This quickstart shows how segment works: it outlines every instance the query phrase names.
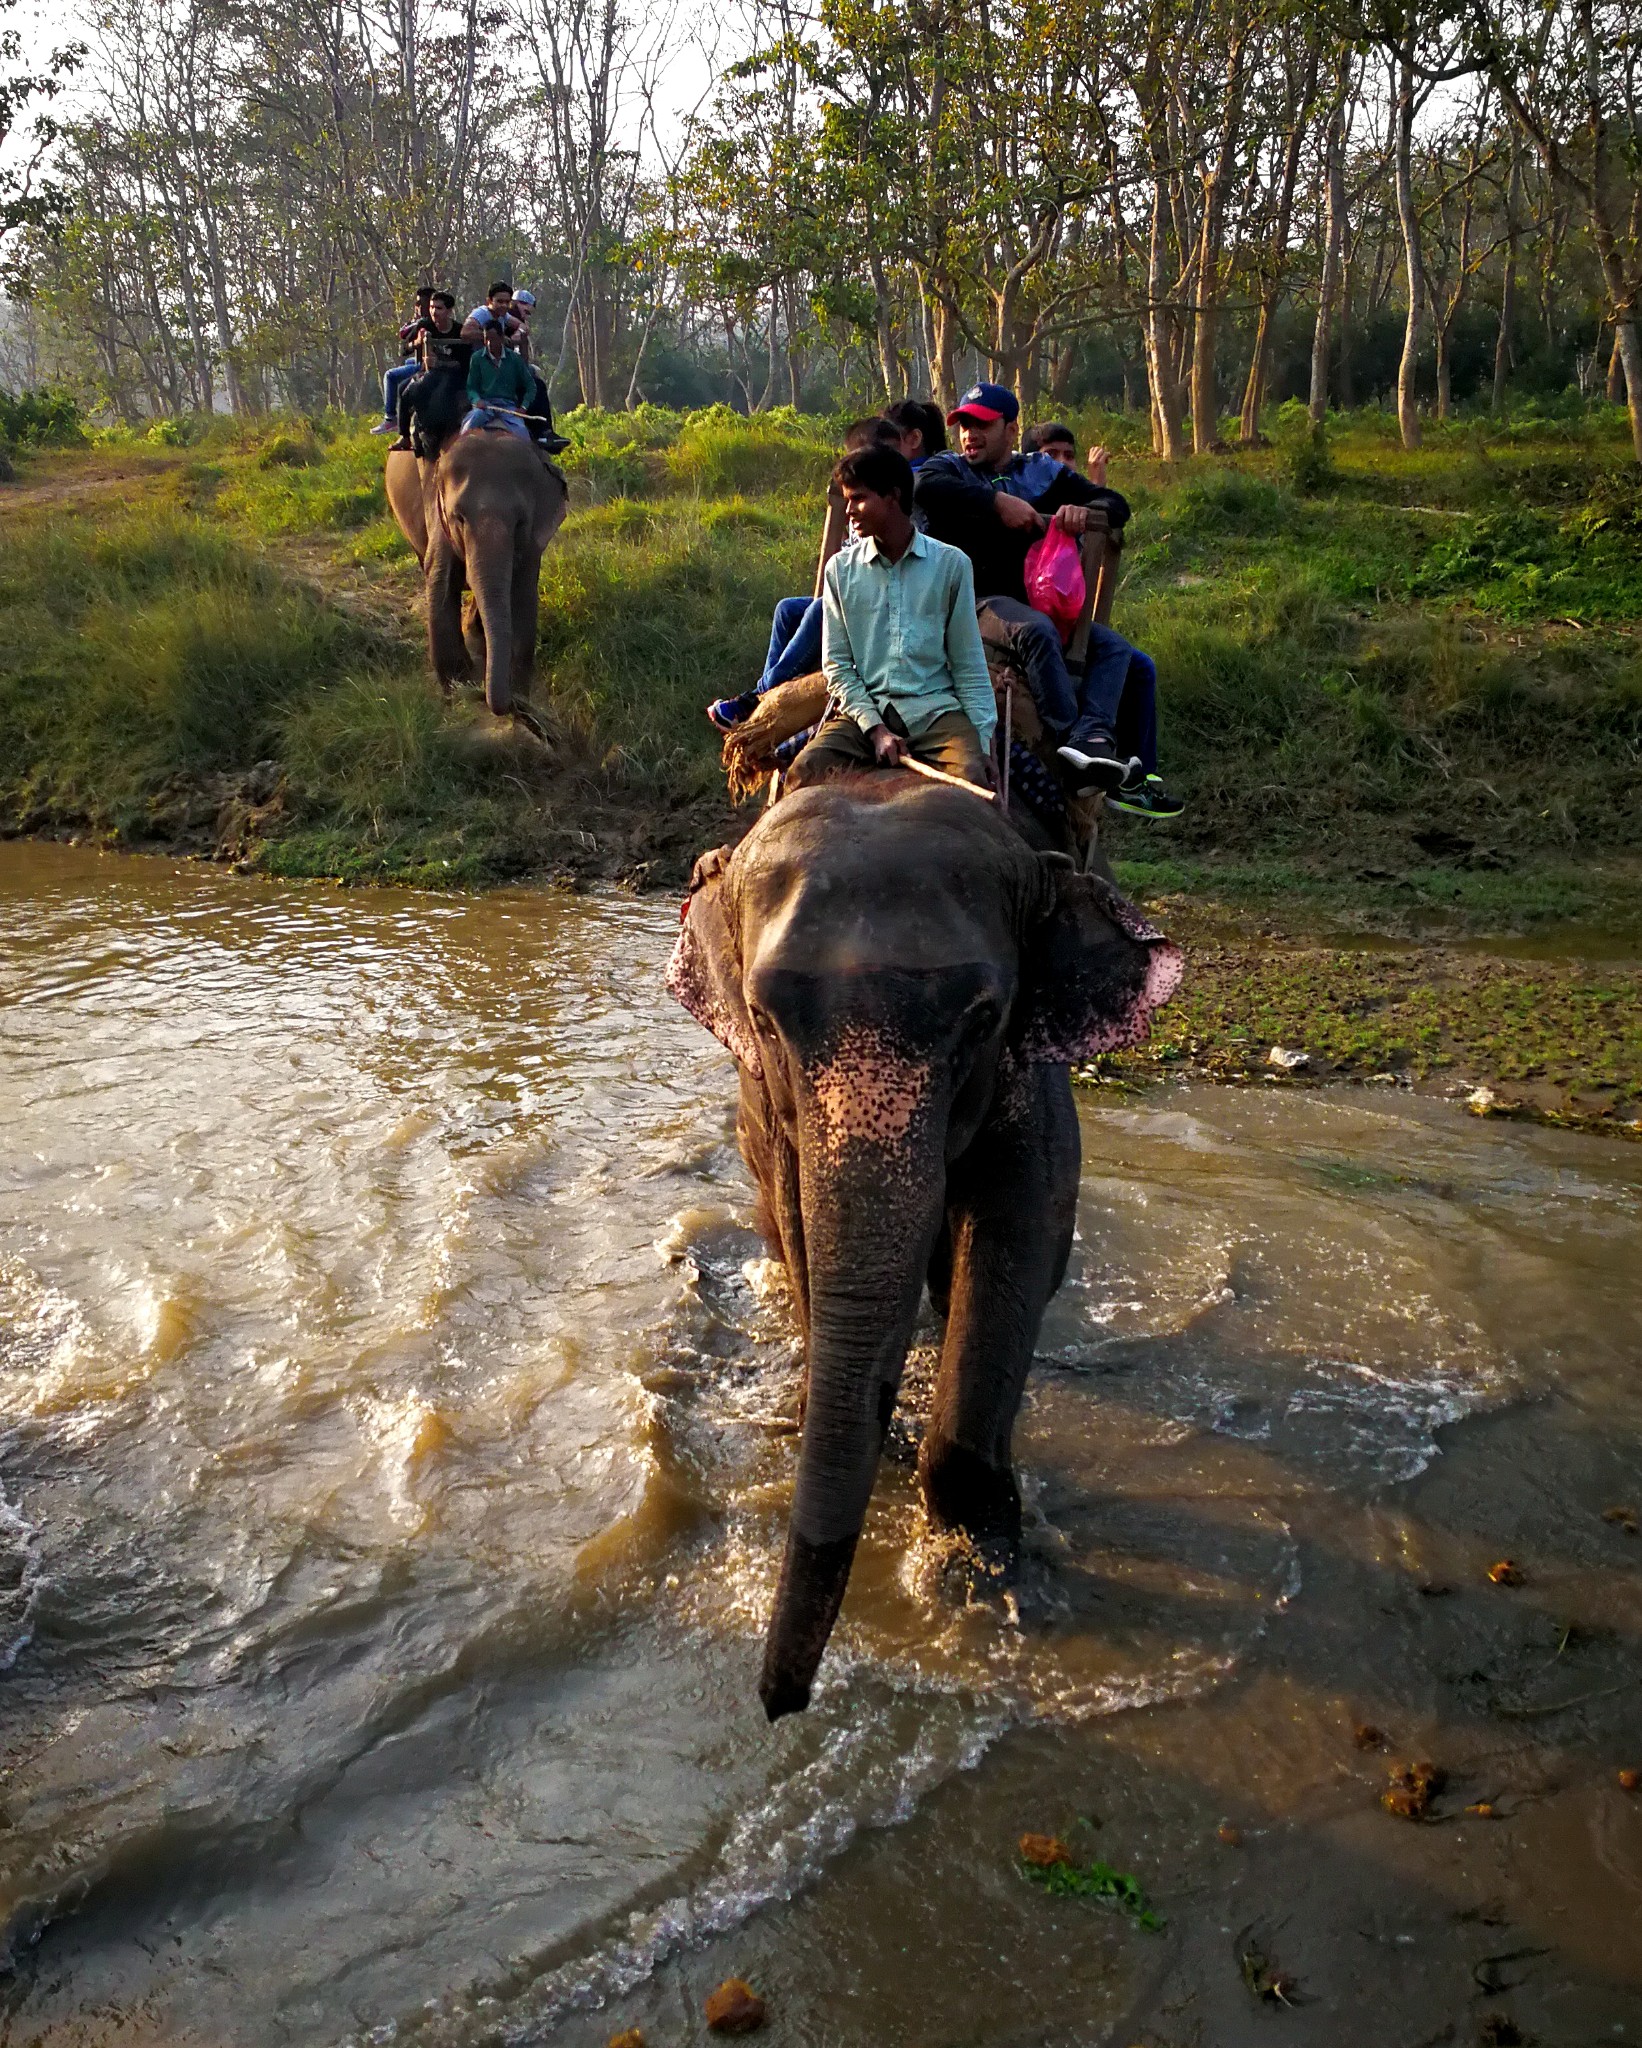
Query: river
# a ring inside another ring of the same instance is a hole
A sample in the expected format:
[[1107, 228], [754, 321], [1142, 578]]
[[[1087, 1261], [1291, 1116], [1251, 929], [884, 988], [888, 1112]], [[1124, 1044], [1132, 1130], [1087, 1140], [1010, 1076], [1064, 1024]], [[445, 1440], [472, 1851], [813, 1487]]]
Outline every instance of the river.
[[[1289, 2017], [1291, 2041], [1463, 2040], [1491, 1997], [1555, 2040], [1642, 2039], [1642, 1802], [1617, 1789], [1617, 1767], [1642, 1761], [1642, 1545], [1607, 1508], [1642, 1505], [1642, 1149], [1475, 1118], [1397, 1090], [1165, 1089], [1082, 1099], [1086, 1171], [1074, 1272], [1049, 1314], [1017, 1441], [1030, 1528], [1022, 1587], [1009, 1602], [955, 1608], [920, 1545], [909, 1454], [929, 1347], [913, 1355], [900, 1428], [813, 1711], [766, 1729], [754, 1689], [794, 1453], [795, 1353], [780, 1277], [751, 1230], [729, 1058], [661, 992], [675, 904], [517, 890], [477, 898], [271, 886], [194, 866], [16, 843], [0, 847], [0, 1626], [7, 2042], [444, 2043], [699, 2039], [699, 1993], [734, 1968], [771, 1997], [774, 2041], [1231, 2043], [1271, 2020], [1240, 1964], [1260, 1942], [1311, 1990]], [[1041, 1826], [1142, 1877], [1169, 1926], [1151, 1936], [1098, 1903], [1044, 1898], [1011, 1867], [1014, 1835]], [[1376, 1804], [1397, 1745], [1439, 1753], [1457, 1784], [1437, 1828], [1392, 1820]], [[1338, 2031], [1340, 2002], [1374, 1996], [1387, 2030]], [[1528, 1575], [1516, 1591], [1488, 1584], [1486, 1564], [1509, 1550]], [[1386, 1727], [1386, 1757], [1354, 1746], [1355, 1718]]]

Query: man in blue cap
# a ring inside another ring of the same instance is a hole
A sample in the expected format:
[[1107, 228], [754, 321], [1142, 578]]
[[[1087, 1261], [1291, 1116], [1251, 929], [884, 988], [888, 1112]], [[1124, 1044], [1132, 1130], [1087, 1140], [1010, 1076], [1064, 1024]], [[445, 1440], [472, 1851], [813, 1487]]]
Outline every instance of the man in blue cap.
[[1052, 521], [1075, 538], [1087, 530], [1090, 509], [1102, 509], [1114, 531], [1126, 522], [1130, 508], [1123, 497], [1047, 452], [1017, 453], [1019, 404], [1005, 386], [983, 381], [967, 389], [946, 422], [958, 430], [959, 450], [933, 457], [920, 468], [914, 496], [931, 535], [961, 548], [972, 560], [978, 604], [1002, 625], [1077, 788], [1117, 793], [1146, 783], [1146, 765], [1139, 756], [1120, 751], [1114, 736], [1133, 649], [1108, 629], [1092, 628], [1088, 664], [1080, 686], [1070, 675], [1054, 623], [1027, 603], [1023, 571], [1027, 552]]

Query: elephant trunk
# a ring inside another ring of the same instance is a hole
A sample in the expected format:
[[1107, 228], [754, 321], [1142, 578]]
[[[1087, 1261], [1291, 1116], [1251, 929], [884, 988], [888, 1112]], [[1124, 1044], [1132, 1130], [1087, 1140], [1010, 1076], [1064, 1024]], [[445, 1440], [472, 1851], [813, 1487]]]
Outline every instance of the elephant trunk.
[[770, 1721], [808, 1706], [811, 1686], [842, 1601], [864, 1521], [942, 1213], [945, 1175], [941, 1143], [925, 1141], [888, 1148], [872, 1142], [851, 1143], [841, 1155], [803, 1144], [800, 1175], [808, 1285], [807, 1396], [787, 1545], [766, 1644], [759, 1694]]
[[510, 521], [489, 518], [466, 523], [465, 564], [467, 579], [485, 634], [485, 695], [488, 709], [498, 717], [512, 712], [513, 630], [513, 588], [518, 538]]

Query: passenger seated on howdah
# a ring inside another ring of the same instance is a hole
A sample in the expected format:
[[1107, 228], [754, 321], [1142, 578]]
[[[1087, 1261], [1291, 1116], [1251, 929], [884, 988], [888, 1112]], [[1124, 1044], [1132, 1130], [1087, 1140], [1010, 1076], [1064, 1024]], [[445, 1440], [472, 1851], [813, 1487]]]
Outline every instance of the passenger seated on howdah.
[[508, 359], [522, 364], [525, 380], [523, 399], [516, 409], [519, 430], [552, 455], [570, 444], [555, 432], [546, 386], [530, 359], [529, 319], [536, 305], [533, 295], [499, 282], [461, 324], [456, 321], [454, 296], [446, 291], [428, 292], [425, 312], [400, 332], [403, 343], [415, 353], [408, 382], [397, 372], [388, 373], [395, 387], [397, 438], [391, 446], [396, 451], [412, 450], [422, 456], [434, 457], [470, 410], [467, 387], [471, 364], [492, 327], [499, 329]]
[[1049, 452], [1016, 453], [1019, 407], [1012, 391], [985, 381], [970, 388], [947, 418], [959, 431], [960, 451], [936, 455], [922, 465], [915, 485], [915, 502], [932, 536], [964, 549], [972, 563], [984, 638], [1004, 649], [1026, 678], [1036, 709], [1052, 736], [1059, 765], [1074, 794], [1102, 792], [1115, 806], [1151, 817], [1176, 816], [1183, 806], [1164, 791], [1155, 771], [1155, 667], [1110, 627], [1091, 621], [1087, 657], [1080, 677], [1071, 675], [1054, 622], [1028, 602], [1024, 575], [1028, 552], [1052, 523], [1074, 537], [1087, 530], [1091, 512], [1100, 511], [1113, 531], [1126, 524], [1130, 509], [1122, 496]]
[[461, 401], [474, 344], [465, 338], [454, 317], [455, 299], [448, 291], [432, 292], [428, 311], [405, 332], [417, 355], [417, 375], [399, 385], [396, 398], [398, 437], [392, 445], [394, 450], [411, 450], [413, 420], [423, 440], [425, 452], [432, 452], [454, 431], [461, 415]]
[[556, 431], [546, 383], [534, 367], [530, 323], [536, 307], [535, 295], [526, 290], [517, 291], [507, 282], [492, 283], [484, 303], [473, 308], [463, 325], [463, 336], [478, 346], [492, 326], [501, 326], [507, 351], [518, 356], [529, 368], [533, 391], [524, 411], [530, 416], [526, 424], [530, 435], [549, 453], [559, 453], [570, 443]]

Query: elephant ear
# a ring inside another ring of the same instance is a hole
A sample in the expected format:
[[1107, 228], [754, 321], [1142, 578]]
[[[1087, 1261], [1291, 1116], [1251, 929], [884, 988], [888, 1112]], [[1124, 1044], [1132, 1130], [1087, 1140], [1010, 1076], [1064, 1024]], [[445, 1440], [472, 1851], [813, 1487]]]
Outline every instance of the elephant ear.
[[1046, 898], [1024, 938], [1012, 1037], [1017, 1056], [1029, 1062], [1071, 1063], [1142, 1043], [1149, 1033], [1151, 1016], [1176, 990], [1185, 964], [1180, 949], [1143, 920], [1135, 909], [1104, 881], [1059, 867], [1046, 867], [1041, 875]]
[[667, 990], [732, 1053], [742, 1067], [755, 1076], [763, 1073], [759, 1050], [742, 995], [739, 952], [723, 898], [723, 879], [729, 856], [728, 848], [715, 849], [697, 859], [681, 913], [682, 927], [664, 977]]

